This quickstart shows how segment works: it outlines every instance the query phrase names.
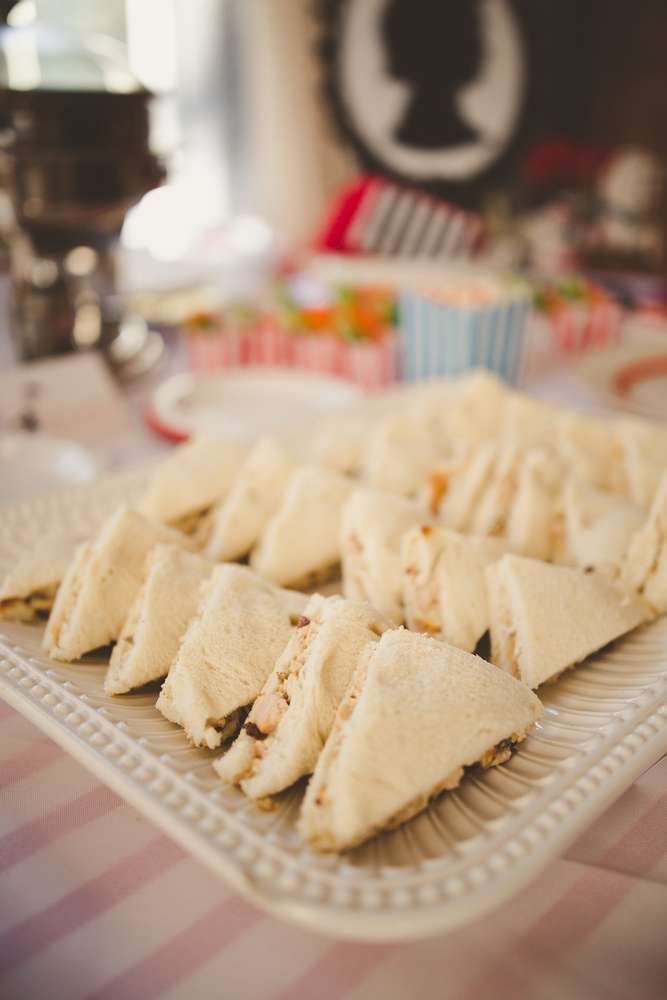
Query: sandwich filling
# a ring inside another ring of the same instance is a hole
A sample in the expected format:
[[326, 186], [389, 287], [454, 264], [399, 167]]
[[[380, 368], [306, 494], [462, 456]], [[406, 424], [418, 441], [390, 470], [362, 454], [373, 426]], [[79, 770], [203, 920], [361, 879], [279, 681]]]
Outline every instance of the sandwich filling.
[[515, 678], [520, 679], [519, 654], [516, 628], [514, 623], [509, 592], [499, 567], [488, 571], [488, 579], [494, 583], [495, 593], [491, 595], [493, 608], [492, 647], [491, 657], [494, 664], [509, 673]]
[[[435, 547], [421, 544], [418, 552], [411, 553], [406, 544], [408, 563], [404, 569], [404, 591], [406, 598], [406, 605], [409, 609], [409, 625], [412, 629], [436, 636], [440, 635], [442, 631], [441, 598], [439, 582], [443, 553]], [[419, 530], [424, 538], [431, 536], [433, 528], [425, 524]]]
[[30, 623], [47, 618], [52, 608], [58, 588], [58, 584], [53, 584], [36, 591], [23, 597], [16, 597], [0, 600], [0, 617], [17, 622]]
[[302, 670], [306, 662], [309, 649], [320, 629], [321, 623], [301, 615], [289, 644], [290, 658], [282, 670], [275, 673], [271, 679], [273, 683], [256, 699], [243, 725], [243, 730], [248, 739], [243, 741], [245, 746], [236, 753], [242, 758], [234, 776], [235, 783], [245, 782], [254, 776], [260, 763], [265, 757], [281, 721], [289, 707]]

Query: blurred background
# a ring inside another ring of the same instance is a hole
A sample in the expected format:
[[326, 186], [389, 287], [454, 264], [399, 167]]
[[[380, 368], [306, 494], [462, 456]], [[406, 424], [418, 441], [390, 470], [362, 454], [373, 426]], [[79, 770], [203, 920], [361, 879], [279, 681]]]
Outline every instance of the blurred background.
[[106, 0], [22, 0], [0, 4], [0, 427], [6, 433], [64, 430], [81, 441], [61, 414], [113, 406], [166, 439], [179, 440], [201, 426], [220, 429], [229, 378], [264, 376], [252, 389], [262, 399], [285, 369], [343, 381], [364, 393], [396, 381], [451, 374], [482, 364], [512, 382], [544, 386], [555, 373], [586, 388], [588, 403], [666, 417], [667, 62], [667, 6], [659, 0], [423, 0]]

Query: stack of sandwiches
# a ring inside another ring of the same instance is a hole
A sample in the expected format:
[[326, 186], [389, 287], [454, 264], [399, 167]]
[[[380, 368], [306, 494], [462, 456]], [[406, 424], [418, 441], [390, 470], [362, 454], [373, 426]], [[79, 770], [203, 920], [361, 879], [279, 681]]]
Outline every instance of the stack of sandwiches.
[[[218, 752], [213, 766], [222, 779], [262, 806], [296, 783], [307, 783], [298, 829], [314, 850], [345, 850], [411, 818], [438, 794], [459, 784], [468, 768], [502, 764], [541, 717], [536, 690], [643, 623], [667, 612], [667, 431], [639, 420], [597, 421], [521, 396], [486, 374], [474, 373], [451, 384], [439, 382], [406, 388], [316, 426], [299, 459], [285, 442], [265, 437], [248, 451], [235, 442], [198, 439], [177, 449], [158, 469], [136, 507], [122, 506], [86, 538], [49, 529], [40, 553], [26, 553], [0, 584], [0, 616], [31, 622], [48, 615], [44, 643], [50, 657], [70, 661], [111, 645], [104, 691], [122, 697], [156, 684], [157, 710], [195, 746]], [[303, 593], [329, 580], [342, 596]]]

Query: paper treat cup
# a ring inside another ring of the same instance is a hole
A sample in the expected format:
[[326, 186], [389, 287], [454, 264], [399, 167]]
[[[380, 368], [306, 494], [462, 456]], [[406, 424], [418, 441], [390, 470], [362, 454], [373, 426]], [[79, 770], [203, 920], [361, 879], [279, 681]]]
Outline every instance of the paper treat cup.
[[203, 333], [195, 333], [191, 332], [185, 335], [185, 342], [191, 369], [202, 373], [227, 368], [239, 367], [244, 364], [247, 353], [246, 334], [241, 331], [224, 331], [220, 330]]
[[517, 298], [499, 305], [482, 307], [457, 306], [434, 300], [416, 292], [406, 292], [400, 297], [399, 314], [399, 360], [402, 377], [409, 381], [438, 376], [454, 376], [474, 367], [484, 367], [495, 372], [509, 383], [516, 383], [520, 376], [524, 354], [527, 322], [530, 311], [530, 304], [527, 298]]
[[291, 364], [294, 336], [272, 317], [268, 316], [248, 335], [249, 353], [249, 363], [255, 365], [272, 365], [283, 366]]
[[314, 334], [292, 334], [291, 357], [292, 364], [303, 369], [332, 374], [341, 374], [343, 366], [343, 354], [344, 346], [335, 336], [325, 333], [318, 333]]
[[574, 353], [593, 348], [603, 347], [619, 339], [622, 319], [622, 310], [615, 302], [601, 302], [591, 306], [584, 304], [572, 304], [561, 307], [551, 318], [551, 324], [557, 350], [564, 354]]
[[384, 337], [381, 341], [373, 342], [346, 343], [344, 347], [342, 369], [341, 374], [364, 389], [370, 391], [379, 389], [395, 381], [396, 375], [396, 340], [395, 335]]
[[587, 346], [599, 347], [620, 341], [624, 311], [617, 303], [609, 301], [599, 304], [592, 309], [589, 322], [588, 339]]

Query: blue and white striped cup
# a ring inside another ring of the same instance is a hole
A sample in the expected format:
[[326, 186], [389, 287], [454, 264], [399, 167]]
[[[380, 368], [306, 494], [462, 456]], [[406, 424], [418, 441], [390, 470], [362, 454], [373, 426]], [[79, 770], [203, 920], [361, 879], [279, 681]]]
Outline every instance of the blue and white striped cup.
[[438, 376], [454, 376], [473, 368], [484, 367], [496, 373], [509, 383], [515, 384], [520, 376], [524, 353], [527, 325], [531, 305], [528, 296], [519, 294], [500, 303], [479, 306], [452, 304], [419, 291], [404, 291], [399, 298], [399, 330], [401, 375], [405, 379], [411, 381]]

